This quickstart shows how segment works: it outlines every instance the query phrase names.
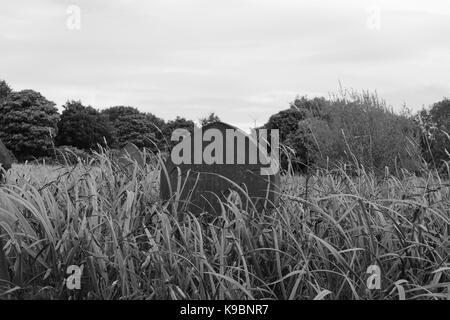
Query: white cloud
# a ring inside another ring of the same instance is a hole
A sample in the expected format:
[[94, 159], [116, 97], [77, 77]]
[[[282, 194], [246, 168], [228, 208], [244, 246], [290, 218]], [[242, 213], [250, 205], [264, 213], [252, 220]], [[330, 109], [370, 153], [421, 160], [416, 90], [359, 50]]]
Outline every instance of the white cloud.
[[[142, 1], [134, 0], [103, 1], [97, 0], [51, 1], [16, 0], [3, 3], [0, 15], [0, 75], [16, 89], [34, 88], [61, 105], [68, 99], [78, 99], [99, 107], [121, 104], [132, 105], [168, 119], [177, 115], [197, 119], [209, 112], [215, 112], [231, 124], [252, 125], [255, 118], [261, 124], [272, 114], [287, 106], [297, 93], [313, 96], [337, 90], [339, 80], [346, 86], [358, 89], [375, 89], [396, 107], [405, 101], [414, 108], [433, 103], [442, 96], [449, 95], [450, 69], [448, 37], [450, 33], [450, 4], [445, 0], [418, 1], [348, 0], [343, 1], [237, 0], [224, 1], [200, 0], [185, 1], [163, 0]], [[73, 3], [81, 8], [81, 31], [71, 31], [66, 28], [66, 7]], [[369, 6], [379, 6], [381, 16], [380, 30], [369, 30], [366, 25]]]

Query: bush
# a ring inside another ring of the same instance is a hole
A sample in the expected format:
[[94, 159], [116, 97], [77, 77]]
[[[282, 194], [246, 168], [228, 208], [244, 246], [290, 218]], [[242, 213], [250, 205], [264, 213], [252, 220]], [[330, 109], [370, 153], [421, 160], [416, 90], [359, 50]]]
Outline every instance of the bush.
[[53, 149], [53, 136], [59, 116], [55, 103], [48, 100], [39, 93], [32, 90], [24, 90], [22, 91], [9, 93], [0, 105], [0, 138], [8, 149], [12, 151], [19, 161], [28, 160], [38, 157], [50, 156]]
[[443, 170], [446, 166], [446, 162], [450, 161], [450, 134], [450, 99], [444, 98], [443, 100], [432, 105], [429, 110], [424, 109], [417, 114], [415, 119], [417, 124], [421, 130], [420, 140], [423, 156], [426, 161], [431, 164], [433, 168]]
[[289, 151], [281, 154], [281, 165], [283, 169], [287, 169], [289, 162], [295, 171], [304, 171], [307, 166], [311, 164], [310, 158], [315, 157], [311, 140], [305, 133], [306, 128], [300, 128], [303, 120], [321, 117], [320, 116], [329, 102], [323, 98], [316, 98], [310, 99], [304, 96], [302, 97], [297, 97], [291, 104], [290, 108], [279, 112], [271, 116], [263, 128], [271, 130], [278, 129], [280, 136], [280, 142], [285, 145], [286, 149], [295, 151], [295, 155], [291, 156]]
[[398, 114], [388, 107], [384, 100], [379, 99], [377, 95], [366, 92], [358, 93], [353, 91], [341, 93], [333, 98], [323, 117], [327, 122], [330, 130], [312, 132], [318, 136], [318, 141], [324, 146], [318, 164], [323, 167], [325, 161], [332, 159], [338, 162], [350, 163], [367, 168], [378, 173], [384, 173], [386, 167], [395, 172], [399, 167], [416, 172], [421, 166], [419, 131], [407, 109]]
[[[296, 152], [292, 159], [294, 171], [304, 171], [310, 168], [329, 168], [333, 166], [344, 164], [351, 164], [358, 168], [363, 167], [378, 173], [384, 173], [386, 166], [394, 173], [400, 167], [414, 171], [421, 167], [419, 129], [406, 110], [399, 114], [392, 111], [377, 95], [365, 92], [346, 91], [342, 90], [327, 100], [323, 98], [308, 99], [304, 97], [296, 99], [291, 105], [290, 109], [282, 111], [271, 117], [265, 127], [269, 129], [280, 129], [280, 141], [290, 148]], [[282, 155], [281, 159], [283, 168], [287, 167], [287, 157]]]
[[58, 123], [58, 134], [55, 139], [58, 146], [65, 145], [70, 145], [83, 150], [97, 149], [98, 145], [105, 145], [105, 140], [108, 145], [115, 143], [111, 132], [112, 130], [105, 116], [103, 116], [96, 110], [90, 106], [85, 106], [79, 101], [69, 101], [63, 106], [64, 110], [61, 115], [61, 119]]
[[114, 137], [116, 142], [114, 146], [119, 148], [123, 147], [130, 142], [134, 144], [139, 148], [147, 148], [155, 152], [165, 146], [163, 132], [165, 124], [164, 120], [157, 117], [150, 113], [143, 113], [132, 107], [116, 106], [101, 111], [103, 115], [107, 116], [109, 122], [112, 128]]

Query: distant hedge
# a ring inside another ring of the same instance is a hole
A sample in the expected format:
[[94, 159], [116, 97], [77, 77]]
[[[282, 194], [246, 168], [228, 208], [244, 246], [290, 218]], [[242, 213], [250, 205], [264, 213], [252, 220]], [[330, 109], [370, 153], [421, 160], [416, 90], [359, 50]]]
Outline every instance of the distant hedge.
[[[421, 168], [420, 131], [409, 112], [395, 113], [377, 95], [366, 92], [343, 91], [328, 100], [320, 99], [297, 98], [288, 110], [285, 110], [271, 117], [265, 128], [279, 128], [282, 132], [282, 142], [296, 153], [290, 157], [292, 166], [299, 171], [305, 171], [312, 168], [339, 166], [344, 163], [351, 164], [355, 167], [362, 167], [382, 174], [387, 168], [394, 173], [399, 167], [414, 171]], [[288, 158], [284, 156], [283, 163], [286, 168]], [[290, 129], [287, 133], [286, 127]]]

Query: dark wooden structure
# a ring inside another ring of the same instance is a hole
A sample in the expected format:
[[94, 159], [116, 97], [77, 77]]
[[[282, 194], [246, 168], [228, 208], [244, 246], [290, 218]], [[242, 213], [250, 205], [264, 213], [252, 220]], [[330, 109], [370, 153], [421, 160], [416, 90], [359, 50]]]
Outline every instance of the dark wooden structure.
[[[245, 140], [245, 162], [241, 163], [237, 160], [238, 152], [244, 152], [238, 149], [238, 145], [234, 143], [234, 164], [226, 164], [226, 160], [221, 164], [194, 164], [194, 142], [191, 143], [191, 159], [190, 164], [183, 163], [178, 165], [174, 164], [170, 155], [165, 163], [165, 168], [161, 169], [160, 182], [160, 195], [163, 200], [169, 200], [177, 205], [178, 210], [187, 210], [194, 213], [208, 212], [214, 214], [220, 214], [221, 210], [220, 202], [225, 203], [230, 194], [238, 195], [243, 209], [256, 207], [257, 210], [274, 207], [279, 192], [280, 176], [278, 172], [273, 175], [261, 175], [261, 168], [269, 165], [262, 165], [259, 161], [255, 164], [251, 164], [249, 153], [251, 145], [257, 145], [254, 139], [239, 129], [223, 122], [217, 122], [200, 128], [202, 134], [209, 129], [218, 129], [223, 135], [223, 156], [225, 160], [227, 151], [226, 129], [232, 129]], [[211, 141], [202, 141], [202, 152]], [[190, 140], [194, 140], [193, 135]]]
[[134, 169], [136, 163], [141, 170], [145, 167], [145, 157], [142, 151], [133, 143], [129, 142], [119, 151], [117, 158], [117, 162], [121, 168], [131, 173]]
[[[0, 164], [3, 169], [7, 171], [8, 170], [10, 169], [12, 165], [13, 159], [10, 152], [2, 142], [0, 139]], [[4, 171], [0, 170], [0, 182], [3, 178], [3, 172]]]

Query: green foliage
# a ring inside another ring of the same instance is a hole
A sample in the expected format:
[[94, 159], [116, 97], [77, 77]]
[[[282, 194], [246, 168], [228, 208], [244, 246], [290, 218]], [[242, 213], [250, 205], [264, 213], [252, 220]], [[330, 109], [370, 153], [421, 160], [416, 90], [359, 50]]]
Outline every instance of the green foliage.
[[176, 142], [171, 141], [172, 132], [176, 129], [186, 129], [190, 131], [192, 133], [195, 127], [195, 123], [193, 121], [185, 119], [185, 118], [177, 116], [176, 119], [168, 121], [165, 127], [163, 132], [169, 148], [175, 144]]
[[[304, 171], [309, 168], [326, 167], [340, 163], [350, 163], [356, 167], [364, 167], [377, 172], [384, 172], [386, 167], [392, 170], [397, 170], [402, 167], [413, 171], [421, 168], [424, 160], [440, 170], [450, 158], [450, 134], [450, 100], [446, 99], [434, 104], [429, 110], [423, 110], [413, 118], [408, 112], [394, 113], [386, 104], [375, 95], [365, 92], [359, 93], [342, 89], [329, 99], [319, 98], [296, 97], [289, 108], [271, 116], [263, 128], [268, 129], [279, 129], [281, 141], [285, 150], [291, 150], [295, 153], [288, 158], [286, 154], [282, 154], [281, 161], [282, 167], [286, 169], [290, 163], [295, 171]], [[179, 117], [166, 123], [155, 115], [141, 112], [136, 108], [128, 106], [117, 106], [106, 109], [100, 112], [89, 106], [85, 107], [80, 102], [67, 101], [58, 126], [57, 145], [69, 145], [84, 150], [95, 149], [97, 144], [104, 145], [105, 140], [110, 147], [119, 148], [131, 142], [140, 148], [145, 147], [155, 151], [160, 150], [165, 151], [173, 146], [171, 139], [172, 132], [179, 127], [192, 131], [195, 125], [193, 121]], [[6, 81], [0, 81], [0, 135], [6, 146], [14, 152], [19, 160], [52, 156], [52, 140], [58, 115], [53, 103], [48, 101], [38, 93], [30, 90], [12, 92]], [[199, 121], [202, 126], [221, 120], [214, 112]]]
[[39, 93], [32, 90], [25, 90], [18, 92], [10, 92], [0, 105], [0, 138], [4, 143], [15, 155], [20, 160], [25, 160], [52, 154], [53, 144], [52, 136], [54, 133], [59, 116], [54, 103], [48, 100]]
[[268, 121], [264, 126], [264, 128], [269, 129], [278, 129], [280, 134], [280, 140], [285, 141], [288, 135], [292, 132], [296, 131], [298, 127], [298, 122], [306, 117], [306, 113], [304, 110], [300, 110], [292, 105], [289, 109], [283, 110], [274, 115], [271, 116]]
[[215, 122], [219, 122], [221, 121], [219, 117], [213, 112], [214, 113], [209, 114], [209, 116], [204, 118], [200, 119], [200, 123], [202, 127], [208, 124], [215, 123]]
[[140, 114], [140, 112], [137, 108], [129, 106], [113, 106], [115, 107], [110, 107], [105, 109], [101, 111], [101, 113], [107, 116], [109, 121], [113, 123], [123, 116], [133, 115]]
[[115, 133], [118, 138], [119, 147], [123, 147], [129, 142], [133, 143], [140, 148], [145, 147], [155, 149], [156, 139], [154, 133], [154, 128], [145, 114], [139, 113], [140, 114], [127, 115], [120, 117], [114, 124], [115, 129]]
[[165, 123], [163, 120], [150, 113], [140, 113], [137, 109], [132, 107], [116, 106], [103, 110], [102, 113], [107, 116], [112, 128], [115, 139], [119, 148], [123, 147], [130, 141], [140, 148], [145, 147], [151, 150], [156, 151], [165, 145], [162, 130], [164, 129]]
[[[334, 97], [327, 109], [325, 109], [322, 118], [327, 120], [329, 130], [312, 132], [322, 144], [317, 146], [321, 149], [321, 160], [316, 163], [321, 166], [325, 166], [325, 161], [351, 163], [359, 167], [363, 166], [378, 173], [384, 173], [386, 167], [393, 172], [401, 168], [414, 171], [420, 169], [420, 152], [418, 136], [418, 129], [407, 110], [402, 113], [398, 114], [387, 107], [386, 103], [375, 95], [368, 92], [359, 93], [355, 92], [347, 92]], [[323, 141], [331, 142], [324, 146]]]
[[[154, 137], [154, 143], [156, 143], [156, 147], [160, 150], [162, 150], [166, 148], [167, 147], [167, 143], [166, 138], [164, 134], [164, 130], [166, 126], [166, 124], [164, 120], [158, 117], [151, 113], [146, 113], [147, 122], [150, 124], [150, 129]], [[154, 151], [156, 151], [153, 143], [149, 148]]]
[[9, 85], [3, 80], [1, 80], [0, 83], [0, 104], [12, 91]]
[[[333, 142], [329, 138], [332, 134], [327, 121], [317, 118], [306, 118], [306, 119], [299, 121], [297, 130], [288, 134], [286, 140], [284, 141], [285, 145], [296, 152], [290, 156], [292, 168], [296, 171], [300, 170], [304, 171], [308, 168], [315, 166], [324, 158], [324, 154], [330, 155], [329, 153], [332, 149]], [[283, 155], [282, 158], [286, 156]]]
[[[418, 129], [410, 114], [406, 112], [398, 114], [389, 109], [384, 101], [379, 99], [376, 95], [365, 92], [341, 91], [329, 100], [322, 98], [308, 99], [304, 97], [298, 98], [291, 104], [291, 108], [283, 111], [271, 117], [265, 128], [279, 128], [281, 142], [296, 152], [292, 158], [294, 170], [304, 171], [308, 168], [336, 166], [342, 163], [350, 164], [357, 168], [364, 167], [381, 174], [388, 168], [394, 172], [399, 168], [405, 168], [409, 170], [417, 170], [421, 167]], [[286, 156], [282, 156], [282, 166], [286, 167]]]
[[424, 109], [419, 112], [416, 117], [416, 121], [421, 129], [421, 144], [425, 160], [433, 165], [437, 169], [444, 167], [444, 162], [450, 160], [450, 110], [450, 99], [445, 98], [441, 101], [433, 104], [429, 110]]
[[79, 101], [69, 101], [63, 106], [64, 110], [61, 115], [61, 119], [58, 123], [58, 134], [55, 139], [58, 146], [65, 145], [70, 145], [80, 149], [86, 150], [97, 149], [97, 144], [105, 145], [105, 140], [108, 145], [112, 145], [114, 141], [111, 131], [111, 128], [105, 116], [102, 115], [96, 110], [90, 106], [85, 106]]
[[[309, 130], [305, 125], [309, 122], [302, 123], [302, 121], [315, 117], [319, 117], [329, 102], [323, 98], [316, 98], [310, 99], [304, 96], [298, 97], [291, 103], [290, 109], [283, 110], [270, 117], [268, 122], [263, 127], [267, 129], [279, 129], [280, 141], [296, 153], [290, 158], [294, 171], [303, 170], [308, 166], [312, 164], [311, 159], [315, 157], [314, 150], [314, 146], [311, 141], [311, 136], [308, 134]], [[287, 169], [287, 158], [285, 154], [281, 155], [281, 163], [283, 168]]]

